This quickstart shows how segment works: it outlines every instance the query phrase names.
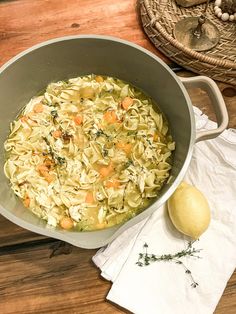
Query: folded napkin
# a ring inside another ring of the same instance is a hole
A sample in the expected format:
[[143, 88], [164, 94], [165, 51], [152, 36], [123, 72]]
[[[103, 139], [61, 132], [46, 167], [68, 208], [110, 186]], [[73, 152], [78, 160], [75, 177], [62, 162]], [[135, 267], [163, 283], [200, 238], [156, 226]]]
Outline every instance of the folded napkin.
[[[176, 253], [186, 248], [189, 238], [178, 232], [173, 226], [168, 216], [166, 206], [159, 208], [149, 217], [127, 230], [105, 248], [100, 249], [93, 258], [94, 263], [101, 269], [101, 275], [114, 283], [106, 298], [137, 314], [180, 314], [209, 314], [214, 312], [215, 308], [236, 265], [236, 129], [227, 129], [217, 139], [200, 142], [195, 144], [193, 156], [185, 180], [200, 189], [207, 198], [211, 209], [211, 222], [209, 228], [193, 246], [197, 249], [203, 249], [200, 253], [201, 259], [190, 257], [185, 257], [180, 260], [190, 269], [195, 281], [199, 284], [195, 289], [191, 286], [191, 276], [187, 274], [182, 266], [172, 262], [156, 262], [144, 267], [139, 267], [136, 263], [145, 243], [147, 243], [149, 252], [158, 255], [169, 253]], [[194, 108], [197, 129], [210, 129], [217, 125], [198, 109]]]

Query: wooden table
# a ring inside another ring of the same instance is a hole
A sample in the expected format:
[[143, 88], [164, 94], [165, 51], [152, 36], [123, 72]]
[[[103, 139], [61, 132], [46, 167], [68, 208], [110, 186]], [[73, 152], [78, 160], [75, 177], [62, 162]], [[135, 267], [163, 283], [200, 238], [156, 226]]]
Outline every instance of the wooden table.
[[[41, 236], [22, 229], [0, 216], [0, 314], [18, 313], [128, 313], [128, 312], [106, 301], [105, 297], [111, 285], [100, 277], [99, 272], [91, 262], [91, 258], [97, 250], [87, 250], [76, 248], [56, 240]], [[9, 1], [0, 1], [0, 66], [12, 57], [23, 50], [37, 43], [55, 37], [77, 34], [103, 34], [116, 36], [136, 43], [150, 50], [170, 64], [170, 61], [154, 48], [143, 32], [139, 22], [135, 0], [121, 0], [117, 1], [103, 0], [64, 0], [58, 1], [54, 0], [27, 0]], [[236, 312], [236, 273], [234, 273], [227, 286], [215, 313], [220, 314], [232, 314]], [[193, 102], [214, 120], [207, 96], [201, 91], [196, 89], [190, 92]], [[230, 127], [236, 127], [236, 96], [224, 97], [230, 117]], [[234, 93], [227, 85], [220, 83], [218, 85], [226, 96]], [[194, 75], [189, 72], [182, 72], [181, 75]]]

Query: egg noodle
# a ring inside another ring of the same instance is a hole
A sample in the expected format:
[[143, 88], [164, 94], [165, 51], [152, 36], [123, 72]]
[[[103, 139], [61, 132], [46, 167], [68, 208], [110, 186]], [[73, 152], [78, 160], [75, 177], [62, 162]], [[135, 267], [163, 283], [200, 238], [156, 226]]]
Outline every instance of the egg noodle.
[[166, 182], [170, 174], [172, 151], [176, 148], [168, 129], [168, 124], [162, 113], [155, 109], [152, 100], [136, 88], [118, 79], [92, 75], [88, 75], [54, 83], [48, 85], [43, 95], [32, 98], [15, 121], [10, 126], [11, 132], [5, 143], [6, 159], [4, 170], [14, 192], [23, 202], [24, 206], [41, 218], [47, 221], [47, 224], [77, 231], [101, 229], [123, 222], [137, 214], [148, 206], [152, 199], [158, 196], [158, 192]]

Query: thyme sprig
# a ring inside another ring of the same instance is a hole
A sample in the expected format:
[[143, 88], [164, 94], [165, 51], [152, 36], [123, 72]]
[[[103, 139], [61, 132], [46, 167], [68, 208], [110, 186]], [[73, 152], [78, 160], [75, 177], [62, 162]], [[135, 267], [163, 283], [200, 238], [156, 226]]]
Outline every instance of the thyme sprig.
[[132, 160], [128, 160], [124, 165], [125, 168], [127, 168], [131, 165], [133, 165], [133, 161]]
[[43, 137], [43, 139], [47, 145], [49, 153], [54, 161], [55, 163], [55, 154], [50, 144], [49, 140], [45, 137]]
[[57, 118], [58, 117], [58, 113], [57, 110], [53, 110], [51, 111], [51, 115], [53, 118]]
[[58, 166], [61, 166], [66, 164], [66, 159], [63, 157], [57, 156], [55, 152], [53, 150], [49, 141], [46, 137], [43, 137], [43, 139], [45, 142], [48, 148], [49, 154], [51, 155], [52, 159], [53, 160], [55, 164], [55, 168], [58, 180], [61, 186], [60, 174], [58, 168]]
[[108, 139], [110, 139], [110, 136], [107, 134], [101, 129], [97, 130], [97, 132], [95, 134], [96, 139], [97, 137], [104, 136]]
[[139, 253], [139, 257], [137, 262], [136, 263], [139, 267], [147, 266], [154, 262], [174, 262], [177, 264], [181, 265], [184, 269], [186, 274], [190, 276], [191, 280], [191, 285], [194, 289], [195, 288], [199, 285], [198, 284], [195, 280], [191, 272], [186, 266], [180, 259], [187, 256], [191, 257], [200, 258], [202, 258], [197, 254], [202, 250], [200, 249], [195, 249], [193, 246], [194, 240], [193, 242], [189, 241], [187, 245], [187, 248], [181, 251], [174, 254], [169, 254], [157, 255], [148, 253], [148, 245], [146, 242], [143, 246], [143, 253]]
[[56, 157], [55, 157], [57, 161], [57, 164], [61, 166], [65, 164], [66, 163], [66, 159], [63, 157], [58, 156]]
[[123, 210], [125, 205], [125, 201], [126, 193], [127, 188], [130, 181], [130, 179], [126, 184], [124, 189], [122, 201], [122, 208], [121, 209]]
[[53, 150], [49, 141], [46, 137], [43, 137], [43, 139], [47, 145], [49, 153], [51, 156], [53, 160], [56, 165], [61, 166], [65, 164], [66, 163], [66, 159], [63, 157], [57, 156], [57, 155]]

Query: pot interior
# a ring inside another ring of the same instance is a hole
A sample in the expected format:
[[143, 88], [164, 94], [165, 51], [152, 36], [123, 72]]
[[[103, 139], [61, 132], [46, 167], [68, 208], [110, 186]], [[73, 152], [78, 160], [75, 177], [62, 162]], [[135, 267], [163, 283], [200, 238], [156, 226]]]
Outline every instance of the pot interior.
[[[49, 236], [61, 239], [81, 247], [92, 248], [99, 247], [107, 243], [125, 229], [146, 217], [166, 200], [182, 178], [184, 173], [183, 169], [187, 159], [190, 159], [193, 134], [192, 108], [189, 98], [182, 85], [177, 82], [174, 74], [157, 58], [143, 49], [123, 41], [97, 36], [79, 36], [59, 39], [34, 47], [24, 54], [12, 61], [0, 71], [0, 178], [1, 182], [0, 189], [0, 212], [9, 219], [27, 229]], [[24, 105], [34, 96], [44, 89], [50, 82], [62, 80], [84, 75], [91, 73], [116, 77], [128, 82], [141, 89], [153, 99], [168, 119], [172, 135], [176, 143], [176, 150], [174, 156], [174, 163], [172, 171], [172, 178], [169, 183], [165, 185], [161, 192], [161, 197], [149, 208], [122, 226], [117, 226], [103, 230], [88, 232], [72, 232], [56, 230], [47, 226], [44, 222], [23, 207], [20, 201], [15, 197], [3, 172], [3, 165], [5, 160], [3, 144], [8, 135], [10, 122], [14, 119]]]

